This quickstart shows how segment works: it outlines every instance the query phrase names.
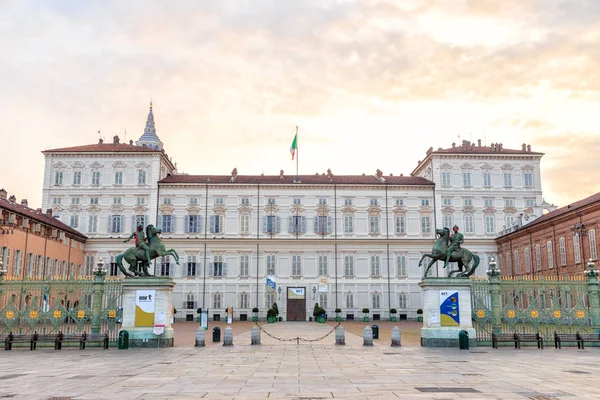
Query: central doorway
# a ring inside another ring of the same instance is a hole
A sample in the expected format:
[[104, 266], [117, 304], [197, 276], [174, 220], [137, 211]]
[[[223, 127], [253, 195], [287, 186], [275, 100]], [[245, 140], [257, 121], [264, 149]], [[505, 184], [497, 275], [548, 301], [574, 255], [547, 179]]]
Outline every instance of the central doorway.
[[306, 321], [306, 291], [304, 287], [299, 288], [287, 288], [287, 321]]

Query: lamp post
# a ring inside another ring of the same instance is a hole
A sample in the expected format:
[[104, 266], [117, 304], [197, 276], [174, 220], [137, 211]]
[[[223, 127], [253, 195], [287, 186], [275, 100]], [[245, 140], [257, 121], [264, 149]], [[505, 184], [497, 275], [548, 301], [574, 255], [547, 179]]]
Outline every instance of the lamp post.
[[95, 334], [100, 333], [101, 324], [102, 302], [103, 290], [105, 278], [107, 272], [104, 268], [104, 262], [100, 257], [94, 270], [93, 295], [92, 320], [91, 333]]
[[489, 263], [489, 267], [487, 273], [490, 285], [491, 310], [492, 322], [492, 331], [498, 335], [501, 331], [501, 318], [500, 295], [500, 275], [501, 271], [496, 266], [496, 262], [494, 257], [492, 257]]
[[595, 270], [595, 265], [594, 260], [590, 259], [587, 264], [588, 269], [583, 273], [586, 275], [588, 282], [588, 290], [590, 309], [590, 314], [592, 325], [593, 332], [597, 334], [600, 333], [600, 298], [598, 278], [598, 271]]

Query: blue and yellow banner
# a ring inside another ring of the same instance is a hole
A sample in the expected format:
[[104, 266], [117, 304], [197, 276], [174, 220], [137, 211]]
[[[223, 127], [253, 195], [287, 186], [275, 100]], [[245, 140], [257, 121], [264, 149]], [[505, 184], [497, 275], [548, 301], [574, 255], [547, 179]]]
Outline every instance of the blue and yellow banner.
[[459, 304], [458, 297], [458, 292], [440, 291], [440, 306], [441, 326], [460, 326]]

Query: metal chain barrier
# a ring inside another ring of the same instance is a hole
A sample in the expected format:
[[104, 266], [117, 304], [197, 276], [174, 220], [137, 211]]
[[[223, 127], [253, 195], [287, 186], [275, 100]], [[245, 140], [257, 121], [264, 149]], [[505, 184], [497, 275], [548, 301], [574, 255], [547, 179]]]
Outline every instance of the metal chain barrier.
[[255, 327], [256, 326], [263, 332], [268, 336], [276, 340], [284, 342], [289, 342], [296, 341], [299, 345], [299, 341], [308, 342], [316, 342], [321, 340], [325, 338], [334, 332], [336, 328], [340, 326], [342, 324], [340, 323], [339, 323], [335, 326], [328, 332], [322, 336], [318, 338], [313, 339], [309, 339], [300, 337], [294, 337], [286, 339], [277, 337], [271, 334], [265, 330], [262, 326], [257, 323], [255, 323]]

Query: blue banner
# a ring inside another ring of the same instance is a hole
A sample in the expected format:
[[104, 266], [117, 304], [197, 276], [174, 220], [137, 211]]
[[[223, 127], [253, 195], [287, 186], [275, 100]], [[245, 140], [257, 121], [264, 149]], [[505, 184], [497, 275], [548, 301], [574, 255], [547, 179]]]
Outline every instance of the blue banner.
[[267, 276], [266, 279], [266, 285], [274, 290], [276, 289], [276, 285], [275, 278], [274, 276]]
[[440, 291], [440, 306], [441, 326], [460, 326], [459, 304], [458, 297], [458, 292]]

